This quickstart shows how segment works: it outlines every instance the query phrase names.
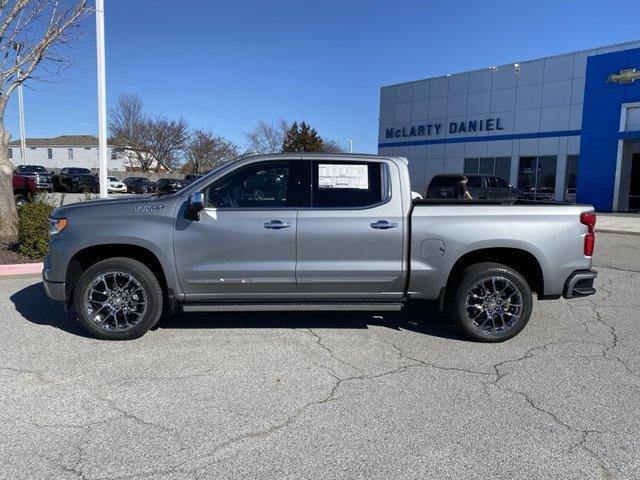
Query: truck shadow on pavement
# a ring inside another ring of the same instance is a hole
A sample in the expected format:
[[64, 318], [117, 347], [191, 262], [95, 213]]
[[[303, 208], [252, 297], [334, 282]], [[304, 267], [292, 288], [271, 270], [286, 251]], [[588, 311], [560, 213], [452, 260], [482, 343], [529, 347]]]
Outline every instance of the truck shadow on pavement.
[[[445, 314], [436, 310], [428, 301], [409, 305], [403, 312], [400, 312], [280, 312], [179, 313], [162, 318], [152, 330], [165, 329], [276, 329], [280, 328], [301, 329], [327, 328], [332, 329], [366, 329], [372, 326], [379, 326], [397, 330], [407, 330], [435, 337], [467, 341], [458, 331]], [[74, 312], [65, 312], [61, 304], [48, 298], [41, 283], [36, 283], [20, 290], [10, 297], [18, 313], [28, 321], [38, 325], [50, 326], [74, 335], [90, 338], [76, 318]]]

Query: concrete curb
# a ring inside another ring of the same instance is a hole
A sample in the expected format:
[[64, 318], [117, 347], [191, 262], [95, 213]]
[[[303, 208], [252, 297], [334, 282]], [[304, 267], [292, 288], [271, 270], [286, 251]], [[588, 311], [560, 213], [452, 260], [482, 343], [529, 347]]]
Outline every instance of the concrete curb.
[[640, 236], [640, 232], [636, 231], [621, 230], [613, 229], [600, 229], [596, 228], [595, 231], [597, 233], [615, 234], [619, 235], [634, 236]]
[[4, 277], [21, 276], [40, 276], [43, 268], [43, 263], [27, 263], [25, 264], [14, 264], [0, 265], [0, 278]]

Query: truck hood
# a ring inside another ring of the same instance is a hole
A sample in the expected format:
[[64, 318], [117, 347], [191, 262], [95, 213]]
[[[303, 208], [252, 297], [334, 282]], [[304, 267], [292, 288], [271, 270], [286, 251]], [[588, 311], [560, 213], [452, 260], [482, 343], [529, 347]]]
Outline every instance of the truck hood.
[[135, 196], [120, 198], [94, 199], [75, 203], [57, 208], [52, 213], [52, 217], [67, 217], [75, 212], [81, 211], [84, 214], [88, 214], [90, 209], [100, 209], [106, 206], [109, 210], [116, 209], [126, 209], [127, 211], [136, 206], [152, 205], [158, 203], [164, 203], [171, 196], [145, 195]]

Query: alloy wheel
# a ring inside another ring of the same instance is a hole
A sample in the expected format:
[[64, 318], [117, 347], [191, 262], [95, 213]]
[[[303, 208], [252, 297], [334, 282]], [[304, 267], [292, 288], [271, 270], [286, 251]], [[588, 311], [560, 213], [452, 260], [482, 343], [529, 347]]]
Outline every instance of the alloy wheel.
[[523, 312], [523, 295], [519, 287], [512, 281], [504, 277], [492, 276], [476, 282], [467, 293], [465, 310], [468, 318], [476, 329], [485, 334], [493, 334], [502, 333], [513, 328], [519, 321]]
[[88, 317], [101, 328], [108, 331], [126, 331], [136, 326], [146, 313], [148, 296], [146, 290], [136, 278], [128, 273], [120, 271], [110, 271], [96, 276], [85, 289], [84, 296], [84, 307]]

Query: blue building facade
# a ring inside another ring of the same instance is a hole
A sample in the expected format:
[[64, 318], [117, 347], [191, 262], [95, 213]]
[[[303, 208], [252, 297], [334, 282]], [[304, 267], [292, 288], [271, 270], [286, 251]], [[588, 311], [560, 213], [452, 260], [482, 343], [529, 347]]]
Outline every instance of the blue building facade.
[[493, 174], [522, 189], [529, 198], [564, 200], [593, 204], [599, 211], [640, 210], [640, 40], [599, 48], [388, 86], [380, 89], [379, 154], [408, 157], [412, 188], [423, 193], [433, 176], [440, 173], [480, 173]]
[[[580, 161], [578, 171], [577, 202], [593, 204], [600, 211], [640, 209], [637, 185], [640, 167], [635, 145], [640, 139], [640, 114], [640, 48], [632, 49], [592, 56], [587, 59], [587, 65], [581, 135]], [[619, 79], [611, 79], [612, 71], [622, 75]]]

